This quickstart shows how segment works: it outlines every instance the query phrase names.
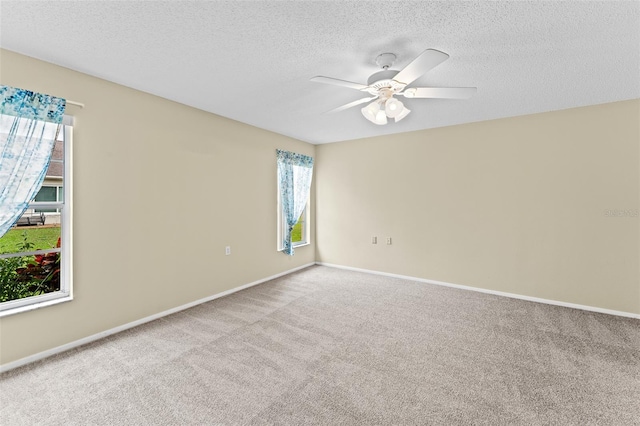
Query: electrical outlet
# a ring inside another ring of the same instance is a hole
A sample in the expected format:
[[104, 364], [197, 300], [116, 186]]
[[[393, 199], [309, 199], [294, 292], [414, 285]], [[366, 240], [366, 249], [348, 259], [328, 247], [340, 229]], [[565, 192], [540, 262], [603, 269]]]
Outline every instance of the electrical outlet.
[[389, 245], [393, 244], [392, 243], [392, 238], [390, 237], [389, 236], [386, 240], [386, 244]]
[[374, 235], [371, 239], [371, 243], [373, 244], [377, 244], [377, 237], [375, 236]]
[[225, 255], [231, 255], [231, 248], [230, 246], [226, 246], [225, 249]]

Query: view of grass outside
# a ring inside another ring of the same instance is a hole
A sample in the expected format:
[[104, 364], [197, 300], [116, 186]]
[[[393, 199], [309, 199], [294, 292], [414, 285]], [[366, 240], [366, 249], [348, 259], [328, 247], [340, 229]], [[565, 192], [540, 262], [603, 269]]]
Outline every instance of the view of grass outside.
[[48, 227], [44, 227], [14, 228], [9, 230], [5, 235], [0, 238], [0, 254], [15, 253], [22, 251], [20, 248], [25, 239], [33, 244], [33, 250], [55, 248], [60, 234], [60, 226]]
[[302, 241], [302, 222], [299, 220], [294, 227], [292, 231], [292, 240], [290, 240], [294, 243]]
[[[36, 255], [0, 258], [0, 303], [39, 295], [60, 290], [60, 252], [50, 252]], [[58, 242], [60, 235], [60, 226], [43, 226], [41, 227], [15, 228], [8, 231], [0, 240], [0, 254], [15, 254], [39, 250], [45, 250], [58, 247]]]

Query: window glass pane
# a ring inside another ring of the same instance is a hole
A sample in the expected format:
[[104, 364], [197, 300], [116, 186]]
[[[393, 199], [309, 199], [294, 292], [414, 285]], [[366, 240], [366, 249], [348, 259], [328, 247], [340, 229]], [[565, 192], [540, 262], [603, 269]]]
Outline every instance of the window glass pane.
[[56, 197], [57, 189], [56, 187], [48, 186], [42, 186], [38, 193], [36, 194], [35, 201], [40, 202], [55, 202], [57, 201]]
[[58, 199], [57, 201], [61, 202], [65, 202], [64, 201], [63, 187], [58, 187]]
[[16, 225], [0, 238], [0, 254], [18, 253], [27, 251], [44, 250], [56, 247], [59, 238], [61, 234], [61, 229], [59, 225], [47, 226], [42, 226], [43, 215], [37, 213], [33, 213], [33, 210], [29, 209], [21, 216]]
[[[57, 188], [52, 186], [42, 186], [35, 198], [34, 201], [39, 202], [56, 202], [57, 192]], [[48, 212], [56, 212], [56, 209], [44, 209], [35, 209], [35, 213]]]
[[[61, 140], [56, 140], [52, 153], [50, 161], [46, 174], [46, 179], [55, 179], [62, 180], [64, 176], [64, 142]], [[62, 130], [60, 133], [61, 134], [65, 133]]]
[[48, 254], [36, 256], [24, 256], [0, 259], [0, 302], [24, 298], [60, 290], [60, 253], [46, 253]]
[[37, 213], [53, 213], [57, 211], [56, 209], [38, 208], [40, 209], [35, 209], [33, 210]]
[[294, 227], [292, 231], [292, 243], [298, 243], [304, 240], [304, 227], [306, 212], [306, 208], [305, 208], [298, 221]]

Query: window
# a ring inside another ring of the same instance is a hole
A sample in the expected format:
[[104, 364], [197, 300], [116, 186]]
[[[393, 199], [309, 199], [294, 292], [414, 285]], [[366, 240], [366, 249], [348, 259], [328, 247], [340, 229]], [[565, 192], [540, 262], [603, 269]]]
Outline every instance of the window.
[[314, 160], [310, 156], [277, 149], [276, 153], [277, 161], [277, 186], [278, 190], [277, 199], [277, 248], [285, 254], [293, 256], [295, 247], [308, 244], [310, 240], [309, 235], [309, 202]]
[[51, 158], [42, 187], [17, 222], [0, 240], [0, 317], [72, 299], [71, 283], [71, 196], [72, 118], [65, 115]]

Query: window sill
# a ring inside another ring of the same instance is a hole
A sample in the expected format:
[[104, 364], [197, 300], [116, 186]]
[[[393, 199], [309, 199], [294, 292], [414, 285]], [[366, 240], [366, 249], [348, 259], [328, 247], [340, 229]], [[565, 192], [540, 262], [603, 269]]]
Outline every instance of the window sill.
[[20, 302], [25, 300], [21, 299], [14, 301], [3, 302], [0, 306], [0, 318], [16, 314], [51, 306], [66, 302], [73, 300], [73, 296], [65, 293], [60, 293], [56, 294], [47, 294], [39, 296], [32, 296], [35, 298], [39, 298], [43, 299], [38, 301], [34, 300], [28, 304], [11, 307], [12, 302]]
[[[302, 247], [311, 245], [310, 241], [305, 243], [302, 243], [293, 245], [293, 248], [296, 249]], [[279, 247], [278, 252], [282, 252], [284, 249]]]

